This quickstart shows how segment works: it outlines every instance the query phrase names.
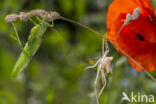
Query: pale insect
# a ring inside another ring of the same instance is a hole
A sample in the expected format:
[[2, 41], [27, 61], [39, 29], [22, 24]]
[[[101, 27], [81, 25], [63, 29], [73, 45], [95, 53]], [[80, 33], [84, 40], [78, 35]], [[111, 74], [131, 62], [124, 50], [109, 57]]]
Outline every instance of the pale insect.
[[[99, 104], [99, 101], [98, 100], [102, 93], [106, 85], [107, 81], [106, 82], [106, 77], [104, 69], [106, 69], [106, 74], [111, 73], [112, 75], [112, 70], [111, 63], [113, 59], [112, 55], [111, 57], [109, 57], [107, 56], [109, 52], [109, 49], [107, 41], [106, 42], [103, 38], [102, 49], [102, 57], [99, 58], [96, 63], [92, 66], [86, 67], [85, 70], [89, 69], [94, 68], [98, 65], [96, 77], [94, 84], [94, 88], [96, 96], [97, 104]], [[98, 78], [101, 71], [101, 75], [102, 81], [103, 86], [99, 93], [97, 91], [97, 86]], [[105, 46], [105, 52], [104, 49], [104, 44]]]

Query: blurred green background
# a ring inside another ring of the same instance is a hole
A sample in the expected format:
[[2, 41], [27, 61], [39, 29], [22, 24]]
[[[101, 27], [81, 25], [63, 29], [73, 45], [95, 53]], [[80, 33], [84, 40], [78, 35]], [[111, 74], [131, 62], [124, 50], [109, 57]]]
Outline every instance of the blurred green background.
[[[11, 13], [17, 13], [23, 11], [27, 11], [38, 8], [47, 10], [48, 11], [55, 11], [59, 12], [62, 16], [78, 21], [81, 23], [93, 28], [101, 33], [106, 33], [106, 15], [108, 7], [113, 0], [0, 0], [0, 104], [96, 104], [95, 96], [93, 93], [94, 90], [93, 85], [95, 79], [96, 73], [96, 69], [92, 69], [87, 71], [82, 71], [86, 66], [91, 65], [101, 56], [101, 39], [94, 34], [74, 24], [59, 20], [55, 21], [55, 29], [49, 29], [45, 34], [43, 38], [43, 42], [39, 50], [33, 58], [29, 65], [26, 69], [19, 77], [14, 79], [10, 78], [10, 74], [15, 63], [21, 51], [20, 47], [18, 46], [16, 41], [9, 36], [14, 34], [13, 27], [9, 24], [4, 21], [5, 16]], [[132, 93], [130, 92], [145, 94], [149, 95], [150, 94], [156, 95], [156, 84], [143, 72], [138, 72], [131, 67], [128, 62], [126, 58], [121, 55], [109, 44], [112, 51], [108, 54], [113, 56], [114, 58], [112, 65], [113, 67], [113, 75], [109, 75], [107, 78], [107, 86], [104, 91], [100, 99], [101, 104], [121, 104], [122, 92], [126, 92], [128, 94]], [[24, 22], [17, 21], [16, 24], [21, 40], [23, 44], [27, 41], [28, 36], [31, 29], [34, 25], [30, 21]], [[156, 77], [156, 73], [152, 72], [151, 74]], [[153, 5], [156, 5], [156, 1], [153, 0]], [[127, 102], [123, 102], [123, 104], [127, 104]]]

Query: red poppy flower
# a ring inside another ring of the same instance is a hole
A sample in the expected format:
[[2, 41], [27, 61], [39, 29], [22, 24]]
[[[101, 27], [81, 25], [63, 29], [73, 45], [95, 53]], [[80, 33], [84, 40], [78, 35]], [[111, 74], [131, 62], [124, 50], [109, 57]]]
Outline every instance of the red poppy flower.
[[[125, 20], [128, 13], [132, 14], [135, 8], [140, 8], [141, 10], [141, 12], [138, 18], [134, 20], [131, 20], [129, 24], [125, 26], [124, 26], [119, 35], [115, 44], [128, 54], [131, 57], [147, 71], [152, 71], [156, 70], [156, 11], [152, 6], [150, 2], [150, 0], [114, 0], [110, 6], [108, 10], [107, 17], [107, 28], [108, 36], [109, 40], [113, 43], [114, 42], [119, 31]], [[140, 71], [142, 71], [140, 67], [135, 64], [134, 62], [129, 59], [130, 64], [137, 70]], [[124, 55], [121, 51], [116, 48], [120, 53]]]

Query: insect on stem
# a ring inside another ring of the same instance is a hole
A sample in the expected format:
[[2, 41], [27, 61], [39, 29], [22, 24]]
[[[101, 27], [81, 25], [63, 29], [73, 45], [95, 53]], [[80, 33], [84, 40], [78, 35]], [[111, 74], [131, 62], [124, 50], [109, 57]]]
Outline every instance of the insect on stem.
[[39, 48], [42, 41], [42, 38], [44, 34], [48, 28], [49, 27], [49, 23], [48, 23], [45, 21], [41, 21], [41, 22], [32, 28], [27, 42], [25, 44], [24, 48], [14, 66], [12, 73], [12, 77], [15, 77], [19, 75], [21, 71], [23, 71], [27, 65], [31, 60], [31, 58], [27, 56], [27, 54], [32, 57], [33, 57], [35, 53], [36, 53]]

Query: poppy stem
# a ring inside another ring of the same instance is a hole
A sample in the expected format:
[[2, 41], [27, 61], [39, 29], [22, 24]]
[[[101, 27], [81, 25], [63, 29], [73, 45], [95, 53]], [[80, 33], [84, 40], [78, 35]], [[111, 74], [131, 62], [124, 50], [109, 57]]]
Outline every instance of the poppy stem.
[[156, 81], [156, 79], [148, 72], [139, 64], [130, 56], [124, 51], [119, 47], [117, 45], [113, 44], [111, 45], [113, 45], [117, 48], [124, 54], [131, 60], [141, 68], [155, 83]]

